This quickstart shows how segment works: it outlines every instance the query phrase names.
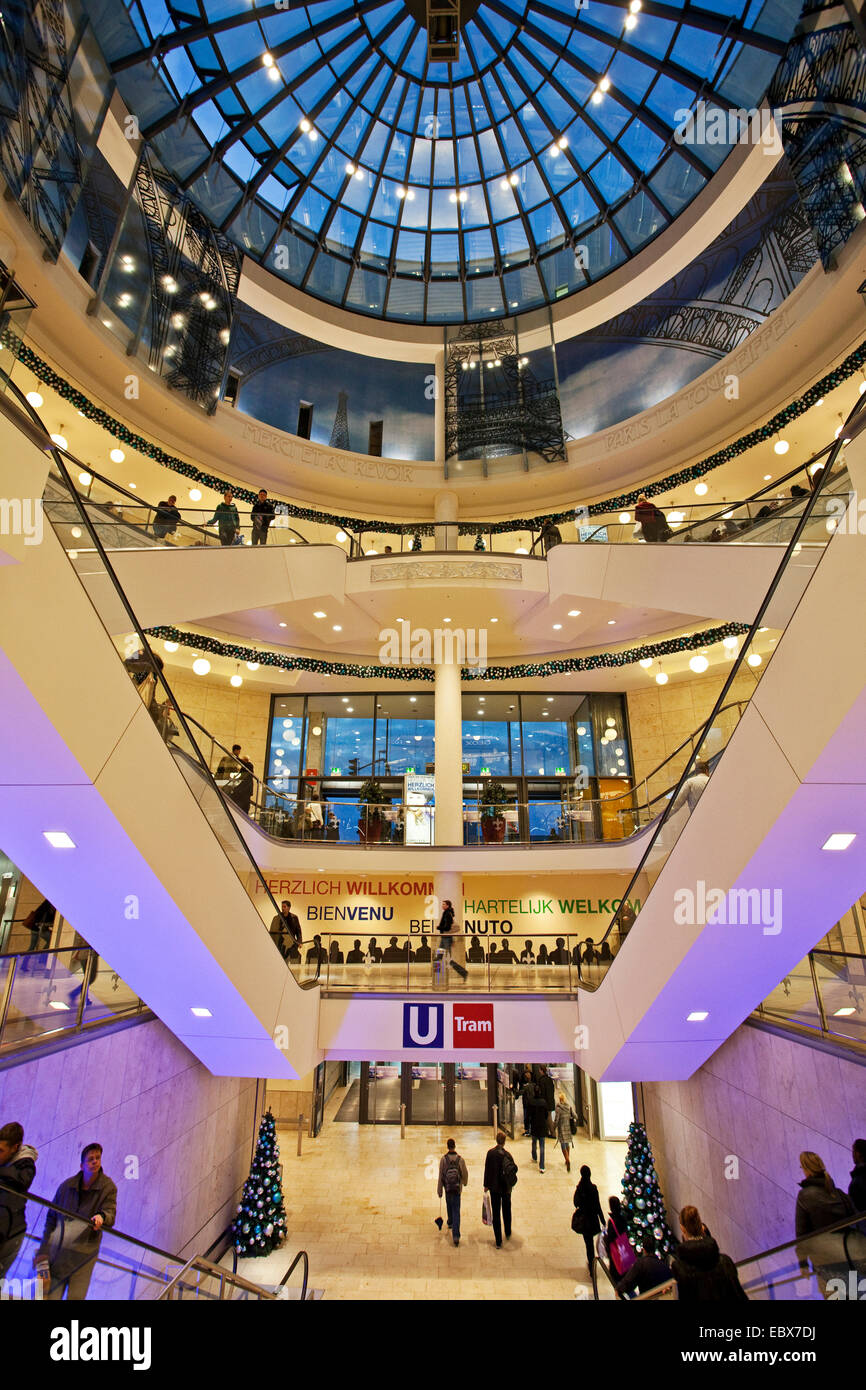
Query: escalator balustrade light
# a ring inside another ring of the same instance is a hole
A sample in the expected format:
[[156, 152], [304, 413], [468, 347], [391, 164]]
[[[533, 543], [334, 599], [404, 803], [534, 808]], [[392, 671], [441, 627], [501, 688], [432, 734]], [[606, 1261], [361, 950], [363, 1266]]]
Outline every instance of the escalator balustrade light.
[[830, 835], [822, 846], [822, 850], [831, 851], [842, 851], [850, 847], [857, 837], [856, 833], [851, 833], [837, 832]]

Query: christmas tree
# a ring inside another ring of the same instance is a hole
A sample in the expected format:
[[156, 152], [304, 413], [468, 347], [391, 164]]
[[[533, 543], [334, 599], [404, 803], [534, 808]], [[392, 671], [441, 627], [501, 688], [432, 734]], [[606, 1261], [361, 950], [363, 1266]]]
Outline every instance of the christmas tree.
[[245, 1183], [241, 1201], [233, 1227], [234, 1246], [239, 1256], [265, 1256], [281, 1245], [286, 1236], [286, 1221], [279, 1167], [279, 1152], [276, 1140], [275, 1122], [270, 1109], [261, 1121], [256, 1149], [249, 1177]]
[[653, 1163], [653, 1156], [644, 1125], [634, 1121], [629, 1127], [629, 1135], [625, 1174], [622, 1181], [623, 1203], [628, 1223], [628, 1234], [637, 1255], [643, 1254], [643, 1236], [648, 1230], [654, 1233], [658, 1255], [670, 1253], [674, 1245], [674, 1240], [667, 1222], [664, 1202]]

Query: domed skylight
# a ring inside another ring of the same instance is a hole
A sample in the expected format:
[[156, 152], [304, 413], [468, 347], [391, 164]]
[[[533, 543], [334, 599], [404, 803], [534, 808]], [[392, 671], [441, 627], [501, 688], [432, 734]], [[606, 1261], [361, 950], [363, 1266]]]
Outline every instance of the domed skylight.
[[759, 103], [799, 14], [800, 0], [713, 0], [712, 6], [633, 0], [548, 0], [540, 5], [498, 0], [464, 3], [458, 63], [428, 63], [423, 4], [416, 0], [332, 0], [301, 7], [295, 0], [183, 0], [85, 0], [123, 96], [165, 165], [207, 213], [245, 252], [307, 293], [368, 315], [421, 322], [476, 321], [557, 301], [607, 274], [664, 229], [701, 189], [730, 149], [729, 143], [683, 143], [674, 136], [684, 111], [698, 104], [748, 109]]

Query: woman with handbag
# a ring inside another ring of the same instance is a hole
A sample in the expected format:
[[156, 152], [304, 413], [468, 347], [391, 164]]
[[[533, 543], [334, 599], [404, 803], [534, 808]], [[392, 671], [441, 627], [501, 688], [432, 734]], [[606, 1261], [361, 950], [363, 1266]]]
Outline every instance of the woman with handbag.
[[588, 1269], [591, 1277], [594, 1266], [594, 1238], [604, 1225], [604, 1221], [597, 1187], [591, 1182], [591, 1170], [588, 1165], [582, 1165], [580, 1171], [580, 1179], [574, 1191], [574, 1210], [571, 1223], [573, 1232], [583, 1235], [585, 1245]]
[[627, 1222], [621, 1206], [621, 1200], [616, 1196], [610, 1196], [609, 1201], [609, 1217], [606, 1229], [606, 1241], [610, 1263], [618, 1276], [623, 1277], [634, 1263], [636, 1258], [635, 1253], [628, 1236]]
[[559, 1092], [554, 1120], [555, 1135], [564, 1156], [566, 1171], [571, 1171], [570, 1158], [570, 1150], [577, 1127], [577, 1119], [571, 1106], [562, 1092]]

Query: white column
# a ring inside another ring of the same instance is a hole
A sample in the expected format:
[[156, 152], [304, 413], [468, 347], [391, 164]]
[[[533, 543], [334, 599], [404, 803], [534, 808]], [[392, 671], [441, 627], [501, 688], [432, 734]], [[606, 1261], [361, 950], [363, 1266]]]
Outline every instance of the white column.
[[435, 667], [434, 707], [435, 729], [435, 844], [440, 845], [461, 846], [463, 841], [462, 796], [462, 722], [460, 668], [458, 663], [442, 663]]
[[[434, 496], [434, 522], [439, 523], [456, 523], [458, 515], [458, 498], [455, 492], [444, 490]], [[434, 529], [434, 550], [458, 550], [458, 530], [456, 524], [437, 524]]]

